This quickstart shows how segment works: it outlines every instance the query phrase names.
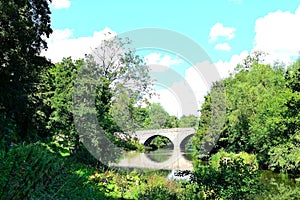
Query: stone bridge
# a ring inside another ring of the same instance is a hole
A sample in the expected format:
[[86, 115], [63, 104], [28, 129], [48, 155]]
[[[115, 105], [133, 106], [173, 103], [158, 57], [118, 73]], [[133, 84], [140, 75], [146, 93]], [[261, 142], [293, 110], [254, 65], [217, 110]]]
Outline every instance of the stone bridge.
[[196, 132], [194, 128], [173, 128], [171, 129], [150, 130], [140, 131], [136, 131], [136, 137], [140, 143], [145, 144], [150, 143], [153, 138], [159, 135], [166, 137], [174, 144], [174, 148], [169, 158], [165, 161], [161, 162], [157, 162], [152, 160], [144, 153], [142, 153], [136, 156], [132, 156], [125, 158], [125, 157], [115, 166], [122, 167], [128, 167], [145, 168], [152, 169], [187, 170], [193, 170], [192, 162], [187, 160], [183, 155], [183, 151], [187, 142]]
[[157, 136], [162, 136], [166, 137], [172, 142], [174, 146], [174, 150], [178, 149], [179, 150], [183, 150], [187, 141], [195, 134], [195, 129], [193, 128], [172, 128], [170, 129], [164, 129], [150, 130], [136, 131], [135, 136], [138, 140], [140, 143], [145, 144], [145, 145], [150, 143], [152, 139], [153, 139]]

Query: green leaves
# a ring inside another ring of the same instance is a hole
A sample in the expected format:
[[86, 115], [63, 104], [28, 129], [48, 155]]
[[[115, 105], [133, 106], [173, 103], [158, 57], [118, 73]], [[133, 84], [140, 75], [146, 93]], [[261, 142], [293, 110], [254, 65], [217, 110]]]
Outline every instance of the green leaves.
[[[236, 155], [232, 155], [229, 157], [225, 157], [223, 152], [220, 158], [218, 154], [218, 165], [211, 165], [211, 163], [207, 166], [199, 166], [195, 171], [192, 181], [198, 184], [198, 191], [195, 193], [203, 193], [203, 196], [207, 197], [204, 199], [253, 199], [253, 195], [257, 195], [261, 190], [259, 180], [258, 182], [259, 173], [253, 164], [249, 164], [243, 157], [246, 154]], [[212, 158], [212, 162], [215, 158]], [[256, 161], [249, 161], [252, 162]]]
[[[273, 165], [273, 169], [294, 172], [298, 172], [298, 159], [296, 155], [300, 152], [293, 150], [300, 146], [293, 139], [299, 131], [300, 124], [299, 123], [299, 93], [298, 89], [299, 75], [299, 61], [288, 67], [286, 72], [281, 68], [273, 68], [268, 65], [259, 64], [261, 55], [259, 54], [254, 58], [248, 58], [238, 72], [233, 76], [221, 81], [226, 83], [226, 121], [225, 125], [221, 131], [220, 137], [214, 148], [214, 153], [222, 148], [237, 153], [241, 151], [257, 154], [260, 165], [265, 167]], [[212, 110], [211, 93], [206, 98], [201, 110], [200, 122], [198, 132], [194, 142], [198, 155], [202, 153], [201, 145], [201, 141], [204, 137], [209, 135], [208, 129], [211, 122]], [[284, 152], [290, 152], [290, 154], [282, 153], [278, 153], [282, 150]]]
[[[1, 190], [0, 195], [0, 199], [70, 199], [68, 198], [74, 199], [78, 198], [83, 199], [90, 199], [94, 198], [99, 199], [106, 199], [103, 194], [93, 184], [87, 184], [88, 180], [88, 171], [84, 170], [88, 167], [82, 165], [74, 164], [74, 162], [68, 158], [63, 158], [52, 152], [50, 148], [45, 144], [41, 143], [37, 143], [26, 146], [16, 146], [0, 158], [1, 165], [0, 170], [1, 175], [0, 182], [0, 186]], [[81, 174], [76, 173], [77, 170], [78, 172], [80, 167]]]
[[78, 60], [74, 61], [70, 58], [64, 58], [61, 62], [54, 65], [49, 71], [49, 75], [46, 82], [49, 87], [49, 91], [54, 92], [49, 96], [48, 96], [50, 103], [52, 111], [50, 118], [48, 122], [48, 126], [51, 132], [56, 135], [57, 138], [55, 140], [60, 146], [68, 150], [72, 150], [78, 148], [79, 144], [79, 139], [76, 131], [74, 126], [72, 110], [73, 110], [72, 103], [73, 88], [75, 83], [76, 76], [79, 69], [83, 64], [83, 60]]
[[197, 128], [198, 124], [198, 117], [193, 115], [190, 115], [186, 116], [184, 115], [180, 118], [179, 127], [183, 128], [187, 128], [192, 127]]
[[1, 43], [0, 56], [0, 108], [4, 118], [15, 122], [16, 126], [15, 130], [18, 136], [17, 140], [30, 140], [30, 139], [43, 136], [41, 132], [46, 131], [41, 127], [43, 123], [41, 116], [35, 113], [42, 110], [43, 102], [39, 94], [41, 91], [41, 74], [49, 67], [50, 63], [43, 57], [39, 57], [40, 51], [47, 48], [45, 40], [52, 31], [50, 24], [50, 11], [47, 0], [22, 0], [18, 1], [8, 0], [0, 0], [0, 7], [1, 16], [0, 27], [0, 39]]

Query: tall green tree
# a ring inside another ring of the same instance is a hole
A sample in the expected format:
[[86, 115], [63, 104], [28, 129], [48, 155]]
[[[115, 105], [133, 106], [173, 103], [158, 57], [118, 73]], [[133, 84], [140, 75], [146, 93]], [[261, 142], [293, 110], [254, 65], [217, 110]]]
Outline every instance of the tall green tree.
[[[145, 94], [148, 94], [151, 85], [151, 81], [148, 72], [148, 68], [143, 61], [134, 51], [129, 48], [130, 41], [119, 37], [115, 37], [104, 41], [90, 54], [85, 57], [83, 66], [78, 72], [75, 85], [73, 99], [73, 110], [75, 126], [80, 135], [80, 139], [94, 156], [102, 163], [108, 163], [113, 161], [118, 155], [119, 149], [115, 148], [115, 145], [118, 145], [118, 140], [116, 140], [115, 133], [123, 130], [117, 126], [111, 111], [113, 103], [119, 98], [123, 98], [122, 94], [125, 89], [130, 98], [130, 101], [137, 102], [143, 100]], [[125, 95], [123, 102], [127, 102]]]
[[219, 137], [223, 129], [224, 123], [225, 123], [226, 107], [225, 91], [224, 86], [226, 81], [222, 80], [213, 84], [210, 90], [210, 93], [205, 96], [205, 100], [200, 110], [201, 115], [199, 123], [198, 129], [193, 140], [193, 144], [196, 151], [194, 152], [195, 162], [196, 164], [200, 158], [214, 152], [214, 149], [218, 148], [219, 144]]
[[96, 107], [100, 126], [107, 130], [107, 132], [119, 131], [115, 126], [110, 125], [114, 124], [112, 116], [110, 114], [110, 110], [112, 103], [118, 99], [124, 97], [123, 93], [129, 96], [132, 102], [131, 105], [143, 100], [145, 95], [151, 94], [151, 88], [152, 82], [149, 75], [149, 70], [141, 57], [135, 54], [135, 51], [128, 47], [131, 42], [130, 40], [117, 37], [104, 41], [90, 54], [85, 58], [85, 65], [94, 71], [98, 79], [98, 84], [96, 90]]
[[148, 125], [146, 119], [149, 118], [149, 105], [146, 107], [138, 106], [134, 107], [133, 112], [133, 118], [136, 125], [136, 128], [139, 130], [143, 129]]
[[285, 142], [287, 138], [285, 131], [287, 130], [284, 113], [287, 109], [286, 104], [290, 91], [285, 87], [284, 73], [280, 70], [274, 70], [269, 66], [256, 63], [257, 64], [252, 65], [249, 71], [242, 71], [230, 80], [227, 85], [227, 104], [228, 108], [226, 125], [221, 137], [221, 141], [227, 141], [226, 149], [237, 152], [244, 151], [251, 153], [257, 154], [260, 164], [265, 165], [269, 164], [269, 159], [268, 152], [272, 146]]
[[283, 114], [284, 118], [283, 122], [286, 126], [285, 132], [286, 138], [285, 142], [280, 143], [271, 148], [269, 153], [270, 157], [270, 166], [274, 169], [279, 169], [282, 171], [296, 174], [300, 172], [300, 150], [299, 146], [300, 142], [300, 84], [300, 59], [287, 68], [287, 70], [285, 74], [286, 86], [290, 89], [290, 93], [286, 96], [287, 100], [285, 106], [286, 108]]
[[78, 71], [82, 66], [84, 61], [81, 59], [73, 61], [70, 57], [68, 58], [64, 58], [61, 62], [57, 63], [49, 70], [48, 79], [47, 79], [51, 95], [49, 99], [50, 101], [52, 111], [49, 119], [48, 126], [52, 134], [55, 135], [56, 139], [63, 147], [71, 149], [78, 149], [79, 143], [79, 138], [75, 129], [73, 116], [72, 111], [73, 111], [72, 102], [72, 97], [74, 90], [74, 86], [76, 78]]
[[168, 116], [167, 119], [165, 126], [165, 128], [176, 128], [180, 127], [180, 121], [176, 116], [170, 115], [172, 116]]
[[[0, 53], [0, 103], [1, 117], [0, 121], [3, 127], [7, 124], [13, 124], [14, 130], [17, 134], [15, 140], [19, 139], [23, 141], [31, 137], [35, 130], [38, 123], [34, 117], [38, 106], [42, 101], [38, 94], [40, 79], [40, 74], [49, 66], [49, 62], [43, 57], [39, 56], [41, 50], [46, 49], [47, 45], [45, 40], [52, 32], [50, 25], [50, 12], [48, 0], [0, 0], [0, 7], [1, 18], [0, 23], [0, 40], [1, 44]], [[2, 133], [8, 132], [4, 130], [1, 130]]]

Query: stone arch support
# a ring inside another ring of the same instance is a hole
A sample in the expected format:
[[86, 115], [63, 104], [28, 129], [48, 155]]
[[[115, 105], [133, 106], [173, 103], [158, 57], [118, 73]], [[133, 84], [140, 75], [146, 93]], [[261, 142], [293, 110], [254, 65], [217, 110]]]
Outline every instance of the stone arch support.
[[166, 137], [173, 143], [174, 147], [174, 149], [180, 149], [180, 146], [183, 140], [188, 137], [195, 134], [195, 132], [196, 132], [194, 128], [174, 128], [170, 129], [166, 129], [148, 130], [138, 131], [135, 133], [137, 138], [139, 142], [143, 144], [150, 138], [158, 135]]

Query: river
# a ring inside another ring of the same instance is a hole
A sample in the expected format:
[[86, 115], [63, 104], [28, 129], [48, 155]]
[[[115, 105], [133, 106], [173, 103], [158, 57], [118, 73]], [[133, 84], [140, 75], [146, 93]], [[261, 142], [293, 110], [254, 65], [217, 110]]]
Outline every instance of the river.
[[157, 149], [159, 150], [144, 152], [146, 153], [133, 152], [135, 151], [126, 152], [122, 155], [119, 161], [115, 166], [122, 167], [134, 168], [157, 169], [180, 170], [192, 170], [193, 168], [191, 158], [192, 151], [182, 151], [174, 149]]
[[[154, 151], [149, 151], [145, 153], [141, 153], [133, 151], [127, 152], [124, 153], [116, 166], [124, 168], [128, 168], [151, 169], [158, 170], [162, 169], [166, 170], [170, 170], [168, 177], [174, 175], [174, 170], [193, 170], [192, 161], [192, 151], [178, 151], [170, 149], [159, 149]], [[274, 188], [274, 184], [279, 184], [278, 185], [282, 184], [291, 187], [295, 184], [295, 180], [286, 176], [287, 175], [275, 173], [269, 170], [263, 170], [260, 180], [269, 188]], [[177, 179], [174, 176], [173, 179]]]

